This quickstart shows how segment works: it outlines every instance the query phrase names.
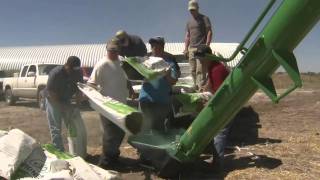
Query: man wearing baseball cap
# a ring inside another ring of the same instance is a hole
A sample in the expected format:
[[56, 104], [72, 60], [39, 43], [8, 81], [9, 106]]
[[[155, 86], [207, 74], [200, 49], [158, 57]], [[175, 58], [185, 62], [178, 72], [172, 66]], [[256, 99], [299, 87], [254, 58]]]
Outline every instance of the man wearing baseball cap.
[[144, 130], [148, 130], [151, 129], [161, 131], [165, 131], [166, 127], [166, 123], [165, 120], [169, 117], [171, 110], [171, 91], [172, 87], [177, 81], [179, 77], [180, 73], [179, 67], [175, 60], [174, 56], [164, 51], [164, 47], [165, 43], [164, 38], [160, 37], [155, 37], [148, 40], [151, 46], [152, 52], [147, 55], [161, 58], [170, 65], [170, 69], [167, 74], [163, 77], [153, 80], [149, 82], [144, 82], [140, 91], [139, 100], [139, 105], [143, 114], [145, 120]]
[[[120, 65], [119, 54], [119, 45], [117, 39], [113, 38], [107, 42], [106, 49], [106, 54], [95, 66], [92, 73], [90, 78], [87, 83], [95, 87], [99, 87], [100, 93], [104, 96], [108, 96], [114, 99], [123, 103], [126, 103], [126, 99], [128, 96], [127, 81], [124, 73]], [[110, 168], [114, 165], [116, 165], [120, 152], [119, 148], [125, 134], [124, 131], [104, 116], [100, 115], [101, 122], [104, 130], [103, 135], [103, 151], [98, 165], [104, 168]]]
[[64, 151], [64, 145], [62, 139], [61, 130], [62, 126], [62, 120], [68, 128], [68, 119], [73, 109], [71, 105], [71, 99], [74, 94], [77, 94], [77, 102], [80, 102], [81, 98], [81, 94], [77, 86], [77, 82], [83, 82], [82, 74], [80, 71], [80, 67], [81, 63], [79, 58], [75, 56], [70, 56], [67, 61], [63, 66], [58, 66], [50, 71], [44, 95], [46, 96], [46, 109], [49, 127], [50, 132], [53, 145], [59, 150]]
[[118, 41], [119, 45], [119, 55], [129, 57], [141, 56], [142, 57], [146, 55], [147, 54], [147, 50], [146, 46], [143, 41], [139, 36], [130, 34], [123, 30], [119, 30], [116, 34], [115, 36]]
[[211, 41], [212, 37], [212, 31], [210, 19], [206, 16], [200, 13], [199, 12], [199, 6], [198, 2], [194, 0], [190, 0], [188, 5], [188, 9], [191, 15], [191, 18], [187, 21], [186, 28], [185, 43], [185, 47], [184, 54], [188, 57], [191, 68], [191, 73], [193, 80], [195, 88], [199, 88], [205, 84], [207, 80], [206, 75], [206, 70], [201, 67], [199, 59], [197, 59], [194, 55], [195, 50], [196, 52], [197, 47], [201, 45], [205, 45], [210, 46]]
[[[141, 38], [139, 36], [130, 34], [123, 30], [120, 30], [116, 32], [115, 38], [118, 42], [119, 48], [119, 55], [125, 57], [134, 57], [139, 56], [141, 57], [146, 56], [147, 52], [147, 49], [145, 44]], [[133, 83], [128, 80], [127, 82], [127, 86], [129, 90], [129, 96], [133, 99], [137, 98], [136, 97], [136, 95], [132, 88], [131, 88], [133, 84], [137, 84], [135, 83]]]

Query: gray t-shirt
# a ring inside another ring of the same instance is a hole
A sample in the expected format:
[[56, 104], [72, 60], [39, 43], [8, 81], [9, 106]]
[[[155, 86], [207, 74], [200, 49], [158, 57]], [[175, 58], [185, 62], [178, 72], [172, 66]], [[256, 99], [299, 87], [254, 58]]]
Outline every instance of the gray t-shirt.
[[127, 81], [124, 72], [121, 67], [120, 64], [120, 60], [114, 61], [109, 60], [107, 57], [104, 57], [96, 64], [94, 68], [90, 78], [87, 82], [95, 84], [99, 86], [100, 86], [100, 93], [105, 96], [108, 96], [114, 99], [123, 103], [126, 103], [126, 99], [128, 96]]
[[195, 18], [192, 16], [188, 21], [186, 27], [186, 32], [189, 32], [190, 34], [190, 47], [196, 47], [202, 44], [206, 44], [207, 32], [207, 31], [211, 29], [211, 24], [210, 20], [207, 16], [200, 14], [199, 15], [199, 16]]

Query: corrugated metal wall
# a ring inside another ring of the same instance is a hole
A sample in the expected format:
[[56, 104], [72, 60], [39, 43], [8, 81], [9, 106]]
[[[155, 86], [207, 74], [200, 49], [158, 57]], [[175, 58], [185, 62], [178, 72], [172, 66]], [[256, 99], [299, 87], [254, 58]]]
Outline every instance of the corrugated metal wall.
[[[93, 67], [96, 62], [105, 55], [105, 44], [82, 44], [80, 45], [67, 45], [45, 46], [16, 47], [10, 47], [0, 48], [0, 70], [19, 70], [21, 66], [25, 64], [36, 63], [53, 63], [64, 64], [67, 58], [72, 55], [77, 56], [82, 60], [82, 66], [86, 66]], [[230, 57], [235, 50], [238, 45], [237, 43], [213, 43], [210, 45], [214, 52], [218, 52], [225, 57]], [[182, 54], [184, 47], [184, 43], [166, 43], [165, 50], [170, 53], [176, 55]], [[228, 66], [233, 67], [237, 64], [241, 57], [239, 54], [234, 61], [228, 63]], [[151, 45], [147, 44], [148, 51], [150, 51], [150, 46]]]

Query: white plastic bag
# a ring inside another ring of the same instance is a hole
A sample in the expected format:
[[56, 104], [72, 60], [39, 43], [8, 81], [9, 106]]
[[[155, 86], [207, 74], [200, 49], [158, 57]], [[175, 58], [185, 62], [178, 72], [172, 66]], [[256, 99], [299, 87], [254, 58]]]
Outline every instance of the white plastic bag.
[[37, 146], [37, 144], [35, 140], [31, 137], [20, 130], [18, 129], [14, 129], [10, 131], [5, 135], [0, 138], [0, 158], [1, 162], [0, 165], [0, 176], [6, 178], [6, 179], [10, 179], [12, 175], [17, 169], [27, 158]]
[[74, 158], [66, 160], [70, 163], [70, 169], [74, 172], [73, 177], [74, 179], [79, 180], [92, 179], [97, 180], [101, 180], [101, 177], [93, 171], [89, 164], [86, 163], [83, 159], [79, 157], [76, 157]]
[[8, 133], [7, 131], [0, 130], [0, 138]]
[[167, 63], [164, 59], [159, 57], [154, 57], [152, 56], [150, 57], [144, 61], [143, 60], [143, 65], [144, 65], [148, 68], [156, 71], [159, 72], [165, 71], [169, 69], [170, 68], [170, 64]]
[[50, 173], [46, 175], [42, 178], [40, 179], [45, 180], [73, 180], [73, 178], [70, 171], [68, 170], [61, 170], [63, 171], [59, 171], [54, 173]]
[[118, 180], [122, 179], [119, 174], [118, 172], [110, 170], [105, 170], [95, 165], [91, 164], [89, 164], [95, 173], [96, 173], [104, 180]]
[[74, 158], [66, 160], [70, 163], [70, 169], [72, 170], [73, 174], [73, 178], [77, 180], [89, 179], [100, 180], [117, 180], [121, 179], [116, 171], [108, 171], [91, 164], [86, 163], [83, 159], [79, 157], [76, 157]]
[[69, 134], [68, 132], [69, 137], [66, 139], [68, 139], [69, 153], [75, 156], [79, 156], [83, 158], [87, 157], [87, 135], [85, 126], [79, 110], [80, 109], [75, 108], [71, 110], [70, 115], [67, 121], [67, 127]]

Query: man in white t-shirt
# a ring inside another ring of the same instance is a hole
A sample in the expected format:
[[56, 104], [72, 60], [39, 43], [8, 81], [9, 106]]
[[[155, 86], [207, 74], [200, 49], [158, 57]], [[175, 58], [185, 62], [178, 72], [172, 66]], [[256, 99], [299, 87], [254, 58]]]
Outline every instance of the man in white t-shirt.
[[[106, 47], [107, 53], [95, 66], [92, 73], [88, 83], [97, 87], [100, 89], [100, 93], [105, 96], [108, 96], [120, 102], [125, 103], [129, 93], [127, 87], [127, 81], [124, 73], [120, 65], [119, 54], [119, 47], [116, 40], [109, 40]], [[120, 152], [119, 147], [122, 141], [125, 134], [123, 130], [121, 129], [108, 119], [101, 115], [100, 116], [104, 131], [103, 136], [103, 152], [100, 159], [99, 164], [102, 167], [106, 168], [111, 167], [112, 163], [116, 162], [119, 156]]]

